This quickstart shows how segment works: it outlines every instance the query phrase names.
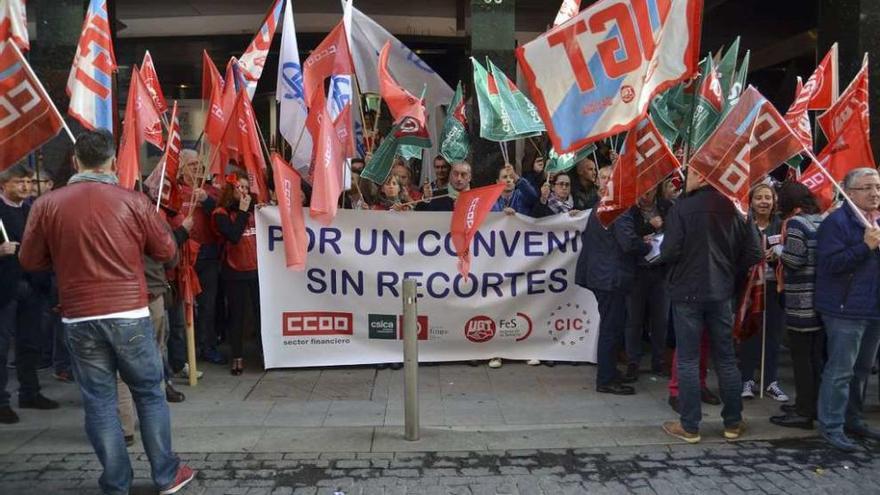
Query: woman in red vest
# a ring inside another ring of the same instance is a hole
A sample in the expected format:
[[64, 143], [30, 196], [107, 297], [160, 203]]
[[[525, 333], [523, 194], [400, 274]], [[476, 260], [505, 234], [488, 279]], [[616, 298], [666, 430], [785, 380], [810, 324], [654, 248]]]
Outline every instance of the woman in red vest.
[[231, 350], [231, 374], [240, 375], [244, 370], [243, 353], [244, 327], [247, 304], [251, 307], [254, 318], [259, 329], [259, 291], [257, 269], [256, 234], [254, 211], [254, 199], [251, 194], [247, 177], [233, 174], [227, 177], [220, 196], [218, 208], [212, 214], [213, 220], [224, 241], [224, 250], [221, 274], [226, 294], [230, 320], [228, 339]]

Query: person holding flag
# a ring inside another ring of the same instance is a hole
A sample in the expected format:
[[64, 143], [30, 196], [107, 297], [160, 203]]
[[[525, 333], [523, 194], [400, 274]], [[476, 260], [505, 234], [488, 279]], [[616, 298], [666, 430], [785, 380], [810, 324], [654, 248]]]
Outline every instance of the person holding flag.
[[657, 262], [669, 266], [667, 279], [676, 336], [680, 420], [663, 423], [665, 433], [690, 443], [700, 442], [701, 403], [699, 375], [700, 341], [704, 328], [708, 330], [720, 386], [725, 439], [737, 439], [743, 432], [741, 382], [732, 340], [734, 280], [737, 273], [759, 262], [762, 257], [757, 232], [748, 225], [729, 199], [707, 183], [703, 176], [692, 168], [688, 172], [686, 185], [687, 197], [678, 200], [667, 216], [664, 241]]
[[463, 161], [458, 163], [453, 164], [451, 168], [449, 183], [445, 190], [440, 190], [443, 194], [435, 197], [429, 187], [425, 189], [425, 195], [422, 200], [416, 207], [416, 211], [454, 211], [455, 202], [459, 194], [470, 189], [472, 176], [471, 165], [467, 162]]
[[518, 213], [525, 215], [529, 215], [538, 201], [538, 194], [528, 180], [518, 176], [514, 168], [511, 164], [506, 164], [498, 171], [498, 182], [504, 183], [505, 187], [501, 195], [493, 206], [491, 211], [497, 212], [502, 211], [509, 214]]

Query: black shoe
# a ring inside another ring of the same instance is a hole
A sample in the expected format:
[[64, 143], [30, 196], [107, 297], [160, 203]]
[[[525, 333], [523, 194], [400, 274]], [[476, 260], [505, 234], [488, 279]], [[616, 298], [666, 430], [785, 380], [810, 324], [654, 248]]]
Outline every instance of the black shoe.
[[710, 389], [706, 388], [701, 388], [701, 402], [711, 405], [720, 405], [721, 401], [719, 397], [713, 393]]
[[668, 404], [675, 412], [680, 414], [679, 407], [679, 401], [677, 396], [669, 396], [668, 399]]
[[638, 364], [634, 363], [630, 363], [627, 367], [626, 371], [621, 379], [622, 383], [633, 383], [638, 381], [639, 373], [639, 368]]
[[134, 445], [134, 436], [133, 434], [131, 435], [125, 435], [124, 438], [125, 443], [127, 447], [130, 447]]
[[481, 365], [480, 361], [476, 360], [471, 360], [466, 363], [471, 367], [477, 367]]
[[652, 368], [652, 372], [655, 376], [668, 379], [670, 376], [670, 374], [664, 366], [657, 366], [659, 367], [654, 367]]
[[166, 383], [166, 390], [165, 390], [167, 402], [172, 403], [179, 403], [185, 401], [185, 395], [174, 388], [170, 383]]
[[0, 407], [0, 423], [5, 424], [12, 424], [17, 423], [21, 420], [16, 413], [8, 406]]
[[596, 390], [597, 392], [618, 395], [631, 395], [635, 394], [635, 390], [633, 387], [621, 384], [616, 382], [613, 382], [607, 385], [597, 385]]
[[768, 420], [773, 424], [781, 427], [794, 428], [798, 428], [807, 430], [811, 430], [814, 428], [812, 419], [793, 412], [782, 415], [772, 416]]
[[19, 399], [19, 407], [22, 409], [31, 409], [50, 410], [59, 408], [59, 403], [53, 400], [47, 398], [41, 394], [37, 394], [33, 399], [25, 400]]
[[783, 404], [780, 406], [780, 410], [784, 413], [788, 414], [789, 413], [796, 413], [796, 406], [793, 404]]
[[202, 352], [201, 356], [202, 360], [212, 364], [223, 365], [229, 364], [227, 358], [215, 348], [207, 348]]

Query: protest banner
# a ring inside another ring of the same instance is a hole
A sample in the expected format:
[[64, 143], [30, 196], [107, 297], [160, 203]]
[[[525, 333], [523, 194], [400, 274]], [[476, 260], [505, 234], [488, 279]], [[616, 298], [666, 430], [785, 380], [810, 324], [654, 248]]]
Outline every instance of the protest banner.
[[471, 272], [465, 277], [458, 272], [455, 250], [449, 231], [449, 213], [425, 213], [417, 214], [340, 210], [332, 227], [323, 227], [306, 216], [309, 262], [304, 272], [286, 270], [280, 214], [276, 207], [265, 207], [256, 212], [263, 352], [266, 368], [367, 364], [402, 361], [401, 288], [403, 278], [415, 278], [419, 284], [418, 310], [420, 361], [427, 362], [504, 358], [595, 362], [599, 319], [594, 295], [574, 283], [574, 273], [587, 211], [575, 217], [563, 215], [539, 219], [491, 213], [473, 240]]

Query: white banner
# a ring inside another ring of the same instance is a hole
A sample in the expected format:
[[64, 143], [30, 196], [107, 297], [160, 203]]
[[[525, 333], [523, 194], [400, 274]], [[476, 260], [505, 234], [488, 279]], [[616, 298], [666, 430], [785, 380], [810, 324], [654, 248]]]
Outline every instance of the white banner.
[[285, 266], [279, 211], [276, 207], [265, 207], [256, 214], [263, 349], [267, 368], [402, 362], [401, 290], [403, 278], [414, 278], [418, 281], [419, 360], [425, 362], [500, 358], [595, 362], [599, 320], [595, 298], [589, 291], [574, 285], [574, 272], [587, 212], [575, 217], [564, 215], [540, 219], [491, 213], [474, 240], [471, 273], [465, 279], [459, 274], [449, 230], [450, 213], [381, 212], [341, 210], [330, 228], [314, 224], [306, 215], [309, 241], [308, 262], [305, 272], [288, 271]]

